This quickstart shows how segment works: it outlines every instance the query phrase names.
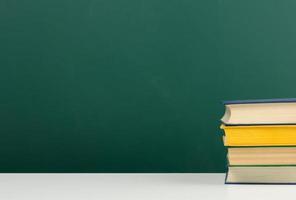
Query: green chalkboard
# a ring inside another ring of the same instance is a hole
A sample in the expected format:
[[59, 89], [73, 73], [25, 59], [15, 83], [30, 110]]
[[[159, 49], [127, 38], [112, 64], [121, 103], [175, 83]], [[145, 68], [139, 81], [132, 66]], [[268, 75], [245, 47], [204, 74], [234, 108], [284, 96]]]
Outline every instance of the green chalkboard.
[[0, 121], [0, 172], [225, 172], [225, 153], [219, 128], [219, 120], [224, 111], [221, 100], [268, 98], [282, 98], [295, 97], [296, 51], [296, 2], [292, 1], [259, 0], [255, 1], [229, 0], [185, 0], [181, 1], [171, 0], [131, 0], [127, 1], [113, 0], [83, 0], [78, 1], [60, 0], [29, 0], [25, 1], [4, 0], [0, 1]]

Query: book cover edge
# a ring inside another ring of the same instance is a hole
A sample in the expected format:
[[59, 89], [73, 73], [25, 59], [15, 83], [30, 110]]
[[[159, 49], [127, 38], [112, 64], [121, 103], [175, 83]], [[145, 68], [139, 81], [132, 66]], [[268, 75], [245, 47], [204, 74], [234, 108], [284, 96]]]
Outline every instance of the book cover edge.
[[225, 105], [236, 104], [251, 104], [268, 103], [294, 103], [296, 102], [296, 98], [280, 98], [276, 99], [255, 99], [251, 100], [253, 99], [247, 100], [228, 100], [221, 102]]

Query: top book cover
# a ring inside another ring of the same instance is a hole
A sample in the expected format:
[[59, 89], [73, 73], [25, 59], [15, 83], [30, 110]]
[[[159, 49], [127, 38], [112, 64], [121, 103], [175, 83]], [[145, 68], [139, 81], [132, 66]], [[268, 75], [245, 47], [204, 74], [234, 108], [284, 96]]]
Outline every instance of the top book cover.
[[292, 103], [296, 102], [296, 98], [282, 98], [280, 99], [259, 99], [255, 100], [257, 99], [249, 100], [237, 100], [223, 101], [224, 106], [225, 105], [232, 104], [252, 104], [269, 103]]

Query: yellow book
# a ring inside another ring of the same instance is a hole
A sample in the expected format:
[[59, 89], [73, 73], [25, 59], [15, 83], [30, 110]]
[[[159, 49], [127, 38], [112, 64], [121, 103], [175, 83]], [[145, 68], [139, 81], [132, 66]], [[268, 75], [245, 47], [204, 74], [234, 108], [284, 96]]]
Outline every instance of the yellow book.
[[221, 129], [225, 131], [224, 142], [225, 146], [296, 146], [296, 125], [281, 125], [247, 126], [229, 126], [221, 125]]

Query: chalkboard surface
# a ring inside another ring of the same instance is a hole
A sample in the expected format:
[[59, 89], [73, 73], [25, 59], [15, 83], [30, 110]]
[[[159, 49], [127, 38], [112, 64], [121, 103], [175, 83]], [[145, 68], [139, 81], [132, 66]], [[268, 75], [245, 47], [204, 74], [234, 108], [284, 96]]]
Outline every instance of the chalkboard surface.
[[0, 92], [0, 172], [225, 172], [225, 153], [219, 128], [219, 120], [224, 111], [222, 100], [268, 98], [281, 98], [296, 97], [295, 83], [296, 65], [296, 1], [261, 0], [257, 1], [227, 0], [200, 1], [186, 0], [181, 1], [171, 0], [131, 0], [127, 1], [111, 0], [86, 0], [80, 1], [58, 0], [29, 0], [25, 1], [4, 0], [0, 1]]

